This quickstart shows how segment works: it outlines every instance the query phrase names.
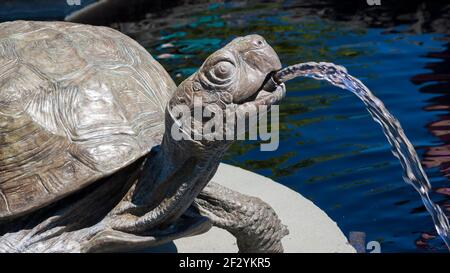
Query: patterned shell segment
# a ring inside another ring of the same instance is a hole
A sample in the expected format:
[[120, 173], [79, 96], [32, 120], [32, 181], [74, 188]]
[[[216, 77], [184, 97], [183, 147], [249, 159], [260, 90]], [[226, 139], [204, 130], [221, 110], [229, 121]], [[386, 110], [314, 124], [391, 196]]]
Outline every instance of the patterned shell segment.
[[0, 24], [0, 220], [24, 214], [53, 202], [105, 176], [109, 175], [144, 155], [161, 142], [164, 129], [164, 112], [165, 106], [176, 86], [162, 66], [143, 48], [129, 37], [109, 28], [59, 22], [36, 22], [15, 21]]

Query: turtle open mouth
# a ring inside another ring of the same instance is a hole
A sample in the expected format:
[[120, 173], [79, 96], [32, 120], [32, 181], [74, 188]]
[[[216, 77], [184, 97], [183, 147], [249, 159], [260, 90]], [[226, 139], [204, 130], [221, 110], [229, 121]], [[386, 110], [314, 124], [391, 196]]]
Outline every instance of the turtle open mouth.
[[259, 89], [255, 93], [243, 100], [238, 103], [239, 104], [253, 103], [255, 106], [264, 105], [270, 106], [279, 102], [284, 96], [286, 91], [285, 86], [283, 83], [278, 84], [274, 82], [269, 83], [269, 81], [272, 81], [272, 76], [274, 72], [268, 74], [266, 79]]

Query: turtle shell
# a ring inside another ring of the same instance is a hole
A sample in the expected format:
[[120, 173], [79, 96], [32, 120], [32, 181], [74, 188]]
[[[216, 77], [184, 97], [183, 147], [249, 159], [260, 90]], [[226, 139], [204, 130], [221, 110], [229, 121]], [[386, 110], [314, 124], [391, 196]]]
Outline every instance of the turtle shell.
[[113, 173], [145, 155], [156, 145], [161, 143], [164, 130], [164, 112], [166, 104], [177, 87], [161, 65], [140, 45], [122, 33], [109, 28], [62, 22], [37, 22], [15, 21], [0, 24], [0, 220], [25, 214], [51, 203], [100, 179]]

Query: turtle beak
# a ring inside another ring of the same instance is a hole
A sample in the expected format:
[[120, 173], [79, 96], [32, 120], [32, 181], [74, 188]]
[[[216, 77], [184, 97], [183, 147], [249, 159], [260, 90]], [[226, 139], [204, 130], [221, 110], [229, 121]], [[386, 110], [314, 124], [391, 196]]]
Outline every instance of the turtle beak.
[[278, 56], [274, 50], [270, 45], [267, 45], [262, 48], [256, 52], [259, 58], [254, 58], [258, 60], [258, 62], [260, 71], [266, 76], [272, 72], [279, 70], [282, 68], [281, 62]]
[[239, 89], [233, 94], [233, 103], [244, 103], [255, 98], [266, 80], [272, 73], [272, 72], [280, 70], [282, 67], [279, 57], [271, 46], [259, 35], [250, 35], [243, 38], [247, 43], [251, 43], [253, 47], [241, 52], [243, 64], [241, 69]]

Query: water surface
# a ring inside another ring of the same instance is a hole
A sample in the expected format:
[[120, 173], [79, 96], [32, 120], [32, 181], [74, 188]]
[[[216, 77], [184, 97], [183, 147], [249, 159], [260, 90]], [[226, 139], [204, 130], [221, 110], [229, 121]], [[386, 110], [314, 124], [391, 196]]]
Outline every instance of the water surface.
[[[351, 74], [363, 81], [385, 104], [400, 121], [407, 135], [423, 160], [426, 152], [445, 143], [431, 131], [428, 125], [440, 119], [444, 109], [427, 109], [436, 98], [432, 91], [421, 92], [426, 85], [436, 84], [427, 68], [443, 61], [438, 53], [447, 50], [447, 36], [436, 33], [411, 33], [402, 25], [385, 28], [373, 28], [353, 23], [325, 19], [294, 5], [275, 3], [258, 3], [254, 4], [229, 3], [202, 5], [172, 9], [161, 15], [154, 15], [136, 24], [121, 23], [114, 25], [141, 42], [169, 71], [179, 83], [196, 70], [210, 53], [224, 45], [234, 37], [254, 33], [263, 35], [277, 52], [285, 65], [307, 61], [328, 61], [345, 66]], [[367, 239], [380, 241], [383, 252], [409, 251], [446, 251], [445, 245], [436, 236], [432, 222], [416, 192], [403, 182], [401, 166], [395, 157], [391, 154], [389, 145], [378, 126], [371, 118], [357, 98], [330, 85], [313, 80], [301, 79], [287, 83], [288, 93], [280, 108], [280, 146], [276, 152], [260, 152], [258, 142], [236, 142], [226, 156], [226, 162], [266, 175], [299, 192], [312, 200], [332, 217], [346, 234], [351, 231], [363, 231], [367, 233]], [[431, 193], [432, 199], [448, 209], [448, 193], [446, 189], [450, 184], [437, 167], [425, 169], [434, 188], [441, 188], [440, 193]]]

